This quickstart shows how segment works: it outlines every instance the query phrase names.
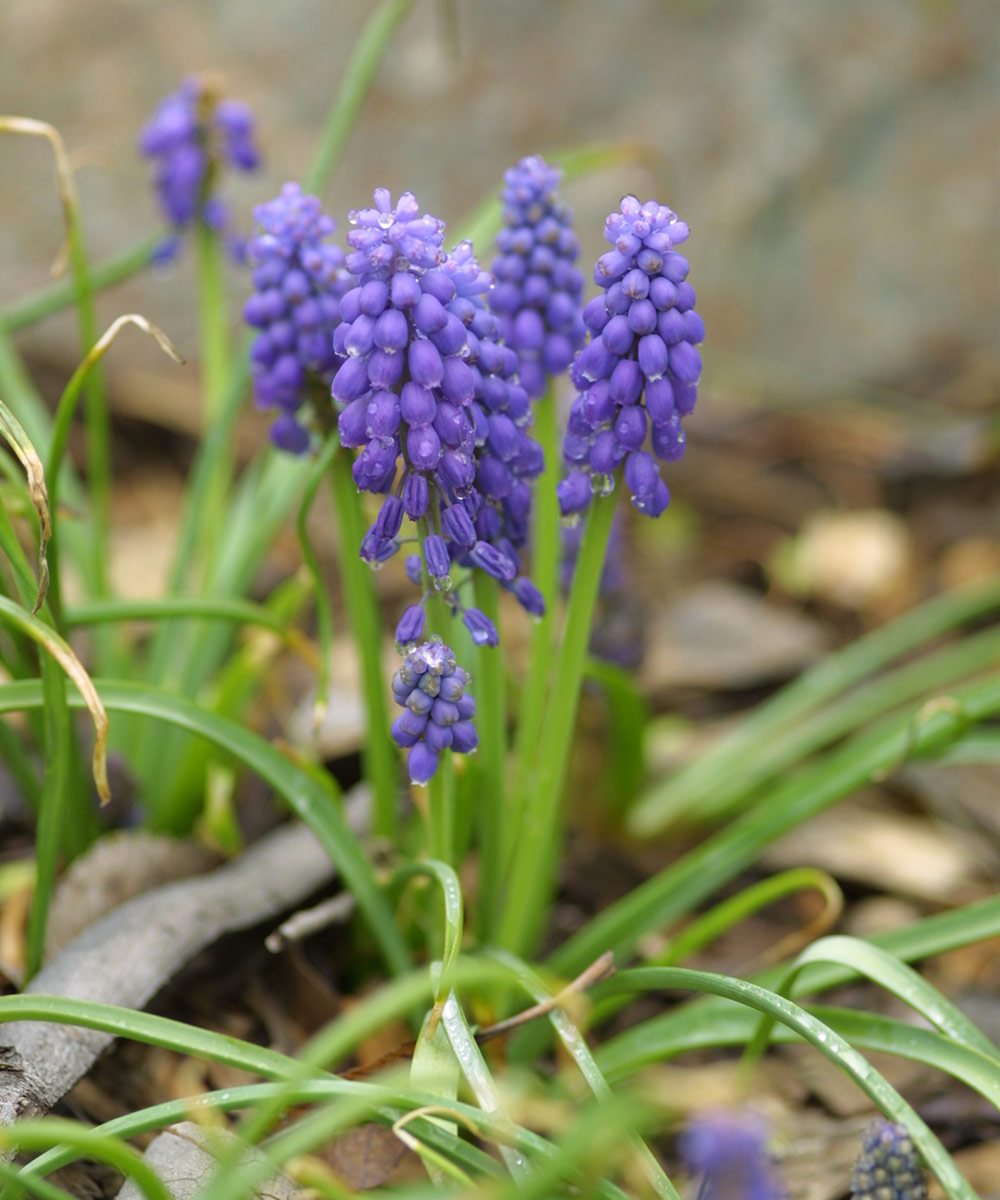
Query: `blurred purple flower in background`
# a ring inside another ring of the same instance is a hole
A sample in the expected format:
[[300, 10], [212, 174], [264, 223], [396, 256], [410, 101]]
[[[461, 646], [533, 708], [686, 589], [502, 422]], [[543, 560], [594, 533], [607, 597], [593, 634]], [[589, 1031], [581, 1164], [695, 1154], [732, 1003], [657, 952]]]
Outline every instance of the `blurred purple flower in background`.
[[[228, 226], [228, 209], [215, 194], [220, 172], [226, 164], [242, 171], [255, 170], [260, 161], [254, 138], [254, 120], [248, 107], [238, 101], [220, 99], [214, 87], [196, 77], [187, 78], [178, 90], [161, 101], [149, 123], [143, 128], [138, 142], [141, 153], [153, 162], [152, 180], [163, 216], [177, 233], [163, 242], [154, 254], [156, 262], [172, 258], [179, 245], [178, 234], [199, 219], [221, 234]], [[239, 258], [242, 253], [242, 240], [230, 237], [230, 249]]]
[[681, 1135], [680, 1148], [683, 1159], [690, 1170], [703, 1176], [699, 1200], [784, 1200], [786, 1193], [771, 1165], [766, 1147], [766, 1125], [753, 1115], [730, 1112], [713, 1112], [703, 1114], [692, 1121]]

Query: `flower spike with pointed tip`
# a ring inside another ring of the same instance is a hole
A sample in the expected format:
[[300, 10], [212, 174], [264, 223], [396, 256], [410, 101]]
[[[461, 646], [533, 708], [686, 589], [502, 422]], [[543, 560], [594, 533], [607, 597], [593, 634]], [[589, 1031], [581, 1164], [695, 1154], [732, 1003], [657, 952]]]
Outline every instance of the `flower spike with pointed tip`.
[[[154, 161], [153, 180], [161, 210], [176, 233], [153, 252], [155, 261], [166, 261], [177, 253], [180, 233], [198, 219], [221, 233], [228, 224], [228, 209], [214, 194], [219, 172], [226, 164], [244, 172], [256, 169], [260, 161], [254, 138], [254, 120], [248, 107], [237, 101], [220, 99], [212, 85], [194, 77], [186, 79], [178, 90], [162, 100], [139, 137], [140, 153]], [[243, 240], [230, 236], [230, 249], [235, 258], [242, 259]]]
[[851, 1200], [926, 1200], [928, 1192], [917, 1153], [906, 1127], [881, 1119], [875, 1121], [864, 1134], [861, 1151], [855, 1164], [851, 1187]]
[[521, 357], [520, 381], [532, 399], [543, 395], [549, 377], [563, 373], [585, 341], [586, 331], [582, 317], [583, 276], [574, 264], [581, 248], [572, 226], [572, 212], [557, 194], [562, 171], [538, 156], [526, 157], [505, 173], [502, 194], [504, 226], [495, 238], [498, 254], [491, 267], [497, 282], [488, 299], [489, 307], [500, 318], [505, 342]]
[[452, 566], [481, 569], [536, 605], [530, 589], [513, 586], [520, 567], [518, 549], [526, 539], [531, 497], [529, 482], [542, 469], [543, 455], [527, 433], [531, 420], [530, 402], [517, 377], [519, 358], [502, 343], [501, 330], [483, 300], [492, 280], [477, 262], [470, 243], [443, 251], [443, 223], [421, 212], [415, 198], [407, 192], [394, 206], [388, 191], [378, 189], [372, 208], [351, 212], [346, 266], [356, 285], [343, 296], [332, 348], [343, 360], [332, 382], [341, 445], [360, 449], [352, 470], [359, 489], [386, 496], [377, 519], [364, 537], [361, 556], [376, 565], [397, 552], [402, 518], [421, 523], [421, 549], [428, 579], [454, 612], [465, 612], [453, 585]]
[[254, 209], [258, 232], [248, 243], [247, 256], [253, 270], [254, 292], [244, 305], [244, 320], [258, 330], [250, 354], [256, 406], [280, 411], [271, 428], [271, 439], [280, 449], [303, 454], [309, 447], [309, 431], [298, 416], [308, 397], [311, 380], [327, 390], [341, 360], [333, 350], [333, 331], [340, 320], [339, 298], [350, 285], [341, 248], [327, 240], [336, 228], [333, 219], [322, 212], [319, 199], [303, 193], [298, 183], [286, 183], [277, 198]]
[[471, 753], [479, 743], [472, 719], [475, 714], [475, 701], [466, 690], [471, 677], [457, 664], [453, 651], [438, 638], [433, 639], [409, 647], [403, 663], [393, 676], [392, 687], [395, 702], [405, 710], [394, 722], [391, 729], [392, 737], [400, 747], [409, 749], [408, 762], [411, 783], [426, 785], [436, 772], [440, 754], [449, 748], [459, 753]]
[[588, 507], [592, 493], [605, 494], [614, 487], [613, 474], [624, 464], [624, 477], [637, 511], [658, 517], [670, 500], [657, 463], [677, 460], [684, 454], [685, 436], [681, 422], [694, 408], [701, 369], [701, 358], [695, 347], [704, 340], [704, 324], [694, 309], [695, 291], [687, 281], [688, 261], [675, 249], [689, 237], [689, 227], [669, 208], [652, 201], [642, 204], [633, 196], [626, 196], [605, 223], [605, 237], [614, 247], [598, 259], [593, 277], [603, 293], [586, 304], [582, 315], [592, 337], [570, 369], [578, 393], [570, 414], [562, 455], [572, 471], [557, 489], [563, 516], [577, 515]]

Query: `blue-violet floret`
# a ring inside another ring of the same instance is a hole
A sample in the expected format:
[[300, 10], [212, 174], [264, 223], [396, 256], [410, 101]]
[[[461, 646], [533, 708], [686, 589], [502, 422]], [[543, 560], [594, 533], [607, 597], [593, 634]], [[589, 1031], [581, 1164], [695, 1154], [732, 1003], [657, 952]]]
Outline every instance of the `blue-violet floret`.
[[256, 404], [264, 410], [280, 410], [271, 428], [271, 440], [282, 449], [301, 454], [309, 447], [309, 432], [297, 415], [308, 398], [310, 382], [319, 385], [324, 396], [342, 359], [333, 350], [333, 333], [340, 320], [340, 297], [353, 281], [344, 269], [344, 252], [327, 238], [336, 230], [333, 219], [322, 212], [318, 198], [304, 194], [297, 183], [286, 183], [277, 198], [254, 209], [258, 231], [248, 244], [247, 257], [253, 269], [254, 292], [244, 305], [244, 320], [258, 330], [250, 354]]
[[487, 298], [490, 308], [500, 319], [505, 342], [520, 358], [520, 382], [531, 397], [538, 398], [544, 393], [548, 378], [564, 372], [584, 343], [586, 332], [582, 316], [583, 275], [574, 264], [581, 249], [572, 225], [572, 212], [557, 194], [562, 172], [538, 156], [526, 157], [505, 173], [502, 197], [504, 226], [495, 238], [498, 254], [491, 267], [497, 282]]
[[702, 361], [695, 347], [704, 340], [704, 324], [694, 309], [695, 291], [687, 281], [688, 261], [675, 248], [689, 237], [689, 227], [669, 208], [652, 201], [642, 204], [633, 196], [626, 196], [605, 223], [605, 237], [614, 247], [598, 259], [593, 277], [603, 293], [587, 303], [582, 314], [591, 336], [569, 372], [578, 392], [569, 416], [562, 456], [572, 470], [556, 489], [564, 517], [586, 510], [592, 493], [607, 494], [613, 487], [613, 475], [622, 464], [634, 507], [648, 516], [659, 516], [670, 500], [658, 463], [678, 460], [685, 451], [685, 435], [681, 422], [694, 408]]
[[392, 688], [395, 701], [404, 711], [394, 722], [391, 729], [392, 737], [400, 747], [409, 749], [408, 764], [411, 782], [423, 785], [431, 779], [437, 770], [440, 753], [449, 748], [460, 753], [469, 753], [476, 748], [478, 741], [472, 719], [475, 714], [475, 701], [466, 689], [470, 681], [468, 673], [458, 665], [451, 649], [438, 638], [408, 647], [403, 663], [393, 675]]

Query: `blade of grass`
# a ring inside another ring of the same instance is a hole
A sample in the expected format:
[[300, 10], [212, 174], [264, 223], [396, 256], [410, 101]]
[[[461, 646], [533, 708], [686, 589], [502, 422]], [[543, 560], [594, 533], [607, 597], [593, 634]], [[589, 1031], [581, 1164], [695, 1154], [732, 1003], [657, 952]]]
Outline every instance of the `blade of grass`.
[[171, 1194], [150, 1165], [139, 1152], [118, 1138], [102, 1134], [79, 1122], [59, 1117], [47, 1117], [39, 1119], [20, 1120], [0, 1131], [0, 1147], [10, 1150], [31, 1151], [48, 1149], [54, 1145], [71, 1145], [83, 1155], [106, 1163], [128, 1178], [132, 1178], [149, 1200], [173, 1200]]
[[[548, 1018], [568, 1054], [573, 1060], [598, 1102], [606, 1108], [613, 1108], [618, 1101], [595, 1060], [584, 1038], [577, 1027], [562, 1008], [555, 1006], [549, 1011]], [[640, 1167], [654, 1193], [665, 1200], [680, 1200], [679, 1194], [649, 1148], [636, 1131], [625, 1126], [623, 1131], [636, 1155]], [[509, 968], [524, 989], [539, 1005], [551, 1001], [552, 995], [533, 970], [518, 958], [503, 951], [495, 951], [490, 955]]]
[[[853, 1045], [866, 1051], [889, 1054], [929, 1066], [965, 1083], [992, 1104], [1000, 1106], [1000, 1085], [994, 1060], [935, 1031], [881, 1016], [833, 1007], [810, 1005], [807, 1011]], [[698, 1018], [668, 1027], [657, 1017], [637, 1025], [598, 1047], [595, 1057], [609, 1079], [621, 1084], [652, 1063], [670, 1061], [688, 1052], [748, 1045], [760, 1021], [757, 1013], [727, 1001], [712, 1001], [710, 1005], [696, 1001], [701, 1010]], [[773, 1033], [773, 1041], [784, 1043], [802, 1041], [796, 1031], [778, 1024]]]
[[261, 627], [281, 635], [288, 635], [287, 625], [266, 606], [237, 598], [209, 596], [166, 596], [150, 599], [111, 598], [77, 603], [64, 612], [65, 625], [70, 628], [84, 627], [100, 623], [122, 623], [128, 621], [151, 621], [186, 618], [191, 619], [218, 620], [235, 624]]
[[566, 623], [555, 670], [550, 701], [541, 736], [537, 766], [526, 778], [524, 795], [517, 800], [514, 852], [496, 936], [500, 945], [515, 952], [529, 950], [537, 944], [547, 918], [554, 880], [554, 860], [558, 846], [562, 795], [596, 601], [617, 497], [596, 499], [590, 506], [570, 593]]
[[902, 1097], [864, 1057], [831, 1028], [791, 1001], [749, 982], [711, 973], [681, 968], [638, 968], [618, 974], [601, 986], [604, 993], [676, 990], [704, 992], [729, 999], [774, 1019], [793, 1030], [853, 1081], [887, 1118], [905, 1126], [926, 1164], [936, 1177], [950, 1200], [976, 1200], [975, 1194], [935, 1135]]
[[571, 976], [610, 947], [620, 956], [628, 955], [644, 932], [671, 923], [690, 911], [757, 858], [761, 851], [784, 833], [872, 780], [898, 768], [910, 758], [932, 758], [959, 740], [968, 728], [1000, 711], [1000, 681], [993, 679], [954, 691], [950, 705], [890, 719], [878, 727], [855, 738], [776, 787], [770, 795], [660, 873], [605, 909], [552, 955], [549, 965], [560, 974]]
[[316, 686], [316, 699], [314, 707], [314, 725], [318, 730], [325, 718], [329, 693], [333, 635], [333, 623], [332, 606], [322, 573], [320, 563], [308, 532], [307, 520], [317, 493], [329, 470], [333, 459], [340, 449], [337, 436], [330, 436], [325, 442], [312, 467], [304, 489], [296, 521], [296, 525], [301, 553], [312, 584], [314, 608], [316, 615], [320, 660]]
[[826, 703], [889, 663], [965, 623], [1000, 609], [1000, 573], [987, 579], [933, 598], [821, 661], [758, 708], [740, 726], [675, 775], [649, 789], [638, 801], [629, 819], [632, 832], [645, 835], [656, 832], [700, 802], [702, 798], [731, 788], [733, 776], [738, 778], [744, 762], [752, 763], [760, 748]]
[[[328, 793], [306, 773], [256, 734], [187, 700], [134, 683], [101, 681], [100, 690], [107, 706], [113, 710], [134, 713], [179, 726], [213, 742], [267, 782], [312, 829], [340, 871], [347, 887], [353, 892], [389, 967], [397, 973], [405, 969], [409, 956], [384, 897], [376, 883], [370, 865], [339, 811], [329, 803]], [[41, 689], [31, 681], [0, 685], [0, 712], [37, 706], [42, 702]]]
[[[76, 302], [75, 283], [71, 280], [62, 280], [48, 284], [0, 309], [0, 328], [10, 333], [31, 325], [66, 308]], [[90, 285], [95, 294], [124, 281], [150, 266], [153, 253], [162, 243], [166, 235], [165, 231], [160, 231], [97, 263], [90, 266]]]
[[[857, 974], [872, 981], [902, 1000], [952, 1040], [978, 1052], [993, 1061], [998, 1086], [1000, 1086], [1000, 1051], [961, 1010], [910, 967], [888, 952], [859, 938], [838, 935], [820, 939], [802, 951], [788, 969], [775, 991], [782, 995], [798, 994], [801, 990], [797, 985], [801, 970], [811, 962], [831, 962], [845, 966]], [[747, 1059], [752, 1062], [765, 1052], [774, 1020], [764, 1017], [747, 1049]]]
[[762, 745], [743, 759], [741, 769], [726, 786], [702, 797], [697, 810], [698, 823], [720, 821], [745, 805], [767, 783], [814, 752], [906, 704], [951, 686], [956, 682], [1000, 665], [1000, 626], [967, 635], [956, 642], [897, 669], [887, 676], [850, 692]]

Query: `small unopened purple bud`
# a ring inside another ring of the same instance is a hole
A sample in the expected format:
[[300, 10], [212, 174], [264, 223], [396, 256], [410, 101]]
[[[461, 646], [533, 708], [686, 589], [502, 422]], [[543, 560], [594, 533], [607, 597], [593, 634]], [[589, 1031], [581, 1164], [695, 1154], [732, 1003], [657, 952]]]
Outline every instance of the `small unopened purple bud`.
[[387, 539], [396, 537], [400, 530], [403, 514], [403, 504], [401, 499], [394, 495], [390, 495], [384, 500], [374, 526], [380, 538]]
[[437, 349], [430, 341], [418, 340], [410, 343], [408, 354], [408, 365], [413, 381], [427, 388], [439, 386], [443, 379], [443, 366], [441, 356]]
[[570, 516], [583, 512], [589, 505], [591, 498], [591, 487], [587, 475], [580, 471], [572, 471], [556, 486], [556, 492], [562, 516]]
[[462, 620], [471, 635], [473, 642], [478, 646], [489, 646], [494, 647], [499, 644], [499, 636], [494, 622], [480, 610], [476, 608], [469, 608], [462, 615]]
[[409, 643], [419, 641], [423, 634], [425, 623], [425, 612], [421, 605], [412, 605], [407, 608], [402, 615], [397, 625], [395, 633], [395, 641], [401, 645], [405, 645]]
[[441, 455], [441, 446], [439, 436], [432, 427], [427, 426], [412, 427], [408, 430], [406, 442], [407, 455], [411, 464], [418, 470], [432, 470], [437, 466]]
[[459, 503], [444, 508], [441, 513], [442, 527], [445, 533], [460, 546], [465, 549], [471, 549], [476, 540], [476, 531], [472, 521], [463, 504]]
[[427, 784], [434, 775], [438, 767], [439, 759], [438, 754], [429, 749], [422, 740], [414, 744], [409, 751], [408, 758], [408, 767], [411, 783], [422, 786]]
[[362, 446], [367, 442], [369, 436], [367, 432], [367, 402], [363, 399], [359, 399], [350, 403], [340, 414], [338, 420], [338, 431], [341, 445], [350, 448]]
[[425, 515], [429, 504], [429, 487], [426, 479], [422, 474], [412, 473], [406, 476], [403, 486], [402, 493], [403, 508], [406, 514], [411, 520], [416, 521]]
[[655, 334], [648, 334], [640, 339], [638, 347], [638, 362], [641, 369], [646, 378], [652, 380], [659, 378], [667, 369], [668, 356], [666, 346], [661, 338]]
[[524, 610], [532, 615], [540, 617], [544, 616], [546, 609], [544, 596], [531, 580], [522, 576], [516, 580], [512, 586], [512, 591]]
[[423, 546], [424, 557], [428, 572], [432, 579], [442, 579], [448, 577], [451, 565], [449, 551], [444, 538], [439, 535], [431, 534], [424, 539]]
[[[470, 753], [475, 750], [478, 744], [478, 736], [474, 726], [470, 720], [462, 719], [451, 726], [452, 740], [452, 750], [461, 753]], [[471, 699], [471, 697], [466, 697], [462, 699]]]
[[476, 542], [470, 552], [472, 562], [494, 578], [502, 582], [508, 582], [513, 579], [516, 573], [516, 566], [507, 556], [485, 541], [480, 540]]
[[673, 417], [675, 411], [674, 390], [669, 379], [663, 377], [647, 383], [645, 395], [646, 408], [651, 421], [656, 425], [663, 425]]
[[408, 579], [414, 586], [420, 587], [423, 583], [423, 565], [421, 557], [416, 554], [411, 554], [406, 556], [404, 563], [404, 569]]
[[272, 423], [269, 433], [271, 442], [278, 448], [294, 454], [303, 454], [308, 450], [310, 442], [310, 433], [289, 414], [282, 414]]

